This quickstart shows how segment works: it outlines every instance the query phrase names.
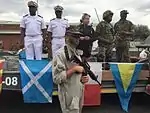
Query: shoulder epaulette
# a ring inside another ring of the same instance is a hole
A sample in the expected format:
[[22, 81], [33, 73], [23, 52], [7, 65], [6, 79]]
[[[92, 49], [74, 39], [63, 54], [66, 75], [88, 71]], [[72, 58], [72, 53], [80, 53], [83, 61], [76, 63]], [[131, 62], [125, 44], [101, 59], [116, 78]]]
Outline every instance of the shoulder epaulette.
[[64, 20], [68, 21], [68, 19], [64, 18]]
[[129, 20], [126, 21], [129, 22], [130, 24], [134, 24]]
[[42, 18], [44, 18], [40, 15], [37, 15]]
[[29, 15], [27, 14], [22, 17], [27, 17]]
[[54, 18], [49, 21], [55, 20], [55, 18]]

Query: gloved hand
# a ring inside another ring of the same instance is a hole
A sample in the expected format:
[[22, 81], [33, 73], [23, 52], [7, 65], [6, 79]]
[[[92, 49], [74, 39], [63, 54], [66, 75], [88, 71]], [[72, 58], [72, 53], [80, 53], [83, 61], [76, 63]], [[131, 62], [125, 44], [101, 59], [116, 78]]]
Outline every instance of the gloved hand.
[[77, 66], [74, 66], [67, 70], [67, 76], [71, 76], [74, 72], [75, 74], [75, 72], [80, 73], [84, 72], [84, 68], [81, 66], [75, 65]]

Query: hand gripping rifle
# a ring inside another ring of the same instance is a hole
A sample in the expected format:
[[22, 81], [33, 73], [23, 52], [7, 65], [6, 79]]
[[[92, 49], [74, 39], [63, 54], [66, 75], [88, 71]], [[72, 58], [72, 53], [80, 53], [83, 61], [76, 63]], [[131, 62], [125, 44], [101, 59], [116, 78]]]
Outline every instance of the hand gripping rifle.
[[98, 76], [97, 76], [90, 70], [90, 66], [86, 60], [82, 61], [78, 58], [75, 56], [74, 57], [74, 61], [78, 64], [83, 67], [85, 71], [81, 74], [84, 76], [85, 76], [89, 75], [91, 79], [95, 81], [101, 86], [101, 84], [98, 80]]
[[[101, 84], [98, 80], [98, 76], [97, 76], [90, 70], [90, 66], [86, 60], [82, 61], [75, 55], [71, 56], [71, 59], [69, 56], [68, 50], [67, 46], [64, 46], [64, 50], [65, 54], [67, 60], [73, 61], [84, 68], [84, 73], [83, 71], [82, 76], [86, 76], [89, 75], [91, 79], [95, 81], [101, 86]], [[80, 36], [75, 34], [74, 37], [78, 37]]]

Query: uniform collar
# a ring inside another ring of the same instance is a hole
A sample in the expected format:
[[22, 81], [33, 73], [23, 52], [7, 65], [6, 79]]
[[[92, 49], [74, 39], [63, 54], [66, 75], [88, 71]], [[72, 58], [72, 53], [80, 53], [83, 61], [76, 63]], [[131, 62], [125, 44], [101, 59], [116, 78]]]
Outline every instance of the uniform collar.
[[80, 24], [80, 25], [85, 26], [93, 26], [89, 23], [90, 24], [82, 24], [84, 23]]
[[62, 20], [62, 18], [56, 18], [54, 19], [61, 20]]
[[118, 21], [122, 22], [126, 22], [128, 20], [123, 20], [121, 19]]
[[28, 16], [32, 17], [37, 17], [37, 14], [33, 16], [31, 16], [29, 13]]

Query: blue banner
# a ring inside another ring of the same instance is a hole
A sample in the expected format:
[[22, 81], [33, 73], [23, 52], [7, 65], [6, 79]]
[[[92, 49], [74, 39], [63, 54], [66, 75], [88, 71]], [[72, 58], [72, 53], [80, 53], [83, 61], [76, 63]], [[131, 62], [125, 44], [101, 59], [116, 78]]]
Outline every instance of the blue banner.
[[52, 103], [52, 96], [53, 88], [52, 71], [51, 66], [52, 66], [51, 62], [46, 60], [21, 60], [19, 61], [20, 65], [20, 71], [22, 86], [22, 91], [25, 103]]
[[142, 64], [126, 63], [114, 64], [116, 63], [112, 64], [114, 63], [110, 64], [111, 69], [114, 79], [116, 86], [116, 87], [119, 97], [121, 105], [124, 111], [128, 112], [128, 107], [129, 103], [132, 93], [133, 90], [138, 78], [139, 72], [141, 71], [142, 65]]

